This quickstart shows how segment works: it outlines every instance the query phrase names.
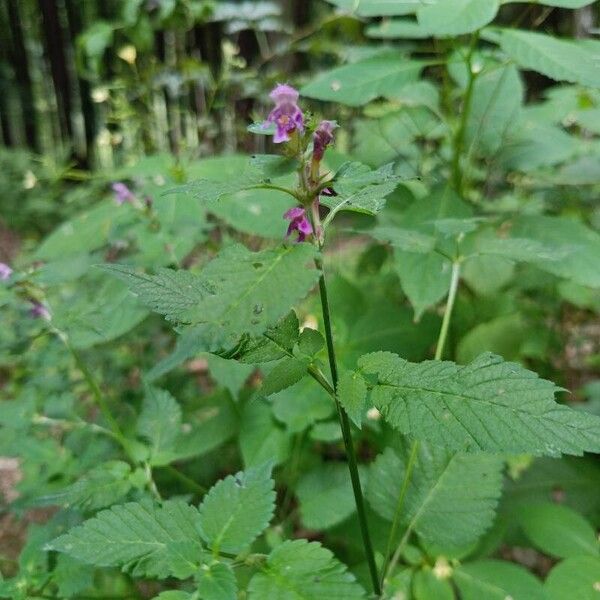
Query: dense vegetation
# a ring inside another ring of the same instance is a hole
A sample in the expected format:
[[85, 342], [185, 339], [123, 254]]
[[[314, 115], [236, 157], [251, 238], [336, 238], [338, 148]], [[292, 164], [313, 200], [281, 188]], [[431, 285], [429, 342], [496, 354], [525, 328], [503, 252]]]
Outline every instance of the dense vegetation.
[[0, 226], [0, 598], [28, 599], [293, 600], [596, 600], [600, 599], [600, 325], [600, 41], [591, 37], [600, 7], [586, 0], [544, 0], [533, 4], [493, 0], [336, 0], [286, 3], [155, 0], [96, 2], [7, 0], [0, 8], [3, 36], [0, 60], [0, 188], [2, 207]]

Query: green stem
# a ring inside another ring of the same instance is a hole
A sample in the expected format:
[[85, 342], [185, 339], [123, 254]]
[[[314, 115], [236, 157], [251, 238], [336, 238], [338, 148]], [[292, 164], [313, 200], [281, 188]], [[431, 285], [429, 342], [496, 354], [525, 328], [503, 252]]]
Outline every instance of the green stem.
[[[452, 268], [451, 279], [447, 302], [444, 310], [444, 314], [441, 328], [436, 347], [435, 356], [435, 360], [441, 360], [446, 342], [460, 279], [460, 268], [461, 264], [459, 260], [454, 260]], [[395, 535], [395, 528], [400, 517], [400, 513], [416, 461], [419, 444], [418, 440], [414, 440], [412, 445], [410, 455], [397, 506], [391, 533], [388, 543], [388, 551]], [[409, 526], [403, 536], [391, 560], [387, 569], [383, 571], [385, 579], [392, 574], [396, 567], [402, 552], [412, 532], [412, 527]]]
[[[381, 590], [373, 548], [369, 532], [355, 451], [353, 443], [349, 418], [346, 412], [335, 395], [335, 401], [343, 437], [347, 458], [363, 543], [371, 577], [374, 592], [377, 596], [381, 596]], [[319, 286], [328, 355], [334, 391], [337, 391], [338, 373], [334, 347], [328, 296], [323, 270], [323, 264], [320, 257], [314, 261], [321, 272], [319, 280]]]
[[466, 59], [466, 63], [468, 71], [468, 81], [464, 99], [463, 107], [458, 128], [455, 136], [453, 142], [452, 173], [453, 184], [457, 193], [462, 194], [464, 181], [461, 169], [461, 159], [466, 131], [467, 120], [470, 110], [472, 100], [474, 85], [476, 78], [476, 73], [473, 72], [472, 57], [479, 38], [479, 32], [475, 32], [472, 37], [468, 53]]
[[461, 263], [457, 260], [453, 262], [449, 292], [439, 336], [436, 347], [435, 360], [441, 360], [448, 334], [452, 314], [456, 297], [460, 276]]
[[[390, 559], [392, 552], [392, 546], [394, 542], [400, 522], [400, 517], [406, 494], [411, 478], [418, 451], [418, 441], [414, 441], [412, 445], [408, 463], [398, 499], [395, 511], [392, 527], [389, 534], [385, 557], [382, 570], [382, 579], [381, 583], [382, 587], [396, 565], [390, 564]], [[388, 571], [388, 564], [390, 568]]]

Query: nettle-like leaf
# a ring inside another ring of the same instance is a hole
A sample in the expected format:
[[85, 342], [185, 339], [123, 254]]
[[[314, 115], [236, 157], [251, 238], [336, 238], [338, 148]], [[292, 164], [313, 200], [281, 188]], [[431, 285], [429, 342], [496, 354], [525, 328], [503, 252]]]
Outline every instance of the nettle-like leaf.
[[358, 364], [362, 372], [375, 377], [370, 399], [389, 423], [404, 433], [455, 450], [526, 453], [555, 456], [562, 453], [580, 455], [585, 451], [600, 452], [600, 418], [573, 410], [554, 401], [554, 394], [561, 388], [514, 363], [503, 361], [501, 357], [488, 353], [482, 355], [466, 366], [461, 366], [449, 361], [426, 361], [422, 363], [411, 363], [392, 353], [380, 352], [362, 356]]
[[113, 504], [123, 499], [132, 488], [132, 484], [130, 480], [131, 468], [126, 462], [114, 460], [104, 463], [94, 468], [68, 487], [58, 492], [39, 499], [37, 503], [47, 505], [60, 505], [79, 508], [86, 511], [96, 510]]
[[571, 40], [558, 39], [547, 35], [535, 32], [510, 29], [502, 30], [500, 41], [502, 50], [516, 62], [520, 67], [533, 70], [543, 74], [552, 79], [559, 81], [566, 81], [594, 87], [600, 87], [600, 70], [593, 52]]
[[185, 271], [162, 270], [156, 275], [147, 275], [121, 265], [112, 265], [104, 267], [123, 279], [140, 299], [154, 310], [165, 315], [167, 319], [194, 326], [188, 333], [188, 344], [196, 351], [214, 351], [235, 343], [243, 334], [260, 335], [285, 314], [290, 306], [305, 296], [317, 281], [320, 272], [309, 266], [316, 254], [315, 246], [308, 244], [296, 244], [291, 246], [257, 252], [252, 252], [239, 244], [224, 249], [198, 276]]
[[420, 7], [417, 11], [417, 18], [421, 27], [432, 35], [441, 37], [461, 35], [475, 31], [486, 25], [495, 18], [499, 5], [499, 0], [442, 0], [435, 2], [430, 2], [425, 6]]
[[417, 81], [424, 62], [407, 59], [404, 54], [397, 52], [391, 52], [370, 57], [350, 64], [335, 68], [322, 74], [301, 89], [301, 94], [306, 97], [335, 102], [351, 106], [360, 106], [382, 96], [386, 97], [392, 96], [405, 85]]
[[360, 374], [350, 371], [344, 371], [340, 377], [337, 388], [337, 396], [340, 403], [348, 414], [357, 427], [361, 428], [363, 413], [365, 408], [367, 397], [367, 385], [364, 379]]
[[273, 515], [275, 499], [274, 483], [270, 476], [271, 468], [268, 464], [229, 476], [215, 485], [205, 497], [199, 509], [198, 525], [202, 537], [212, 550], [233, 553], [239, 552], [249, 546], [267, 526]]
[[372, 170], [368, 167], [360, 163], [346, 163], [340, 169], [336, 175], [333, 183], [337, 196], [321, 196], [320, 202], [332, 210], [328, 216], [329, 220], [338, 212], [343, 210], [371, 214], [376, 214], [385, 206], [385, 199], [396, 187], [402, 178], [393, 172], [393, 164], [388, 164], [376, 170]]
[[[402, 524], [411, 531], [415, 531], [425, 543], [434, 543], [445, 548], [463, 547], [474, 542], [491, 526], [502, 489], [502, 459], [494, 455], [456, 453], [424, 443], [420, 443], [414, 469], [405, 495], [400, 515]], [[370, 503], [381, 516], [390, 521], [394, 520], [408, 462], [407, 452], [400, 453], [388, 448], [371, 466], [367, 494]]]
[[346, 600], [367, 598], [365, 592], [345, 566], [334, 558], [333, 554], [318, 543], [304, 540], [285, 541], [271, 552], [262, 571], [254, 575], [250, 582], [248, 589], [250, 600], [324, 600]]
[[150, 443], [150, 463], [157, 466], [168, 464], [171, 460], [177, 439], [181, 432], [181, 408], [173, 396], [165, 390], [149, 388], [146, 393], [136, 427], [138, 434]]
[[137, 577], [165, 578], [170, 576], [186, 578], [196, 571], [202, 560], [203, 551], [200, 542], [200, 534], [197, 527], [198, 513], [197, 509], [180, 501], [170, 500], [159, 506], [147, 500], [114, 506], [102, 512], [50, 543], [48, 549], [63, 552], [83, 562], [101, 567], [119, 567]]

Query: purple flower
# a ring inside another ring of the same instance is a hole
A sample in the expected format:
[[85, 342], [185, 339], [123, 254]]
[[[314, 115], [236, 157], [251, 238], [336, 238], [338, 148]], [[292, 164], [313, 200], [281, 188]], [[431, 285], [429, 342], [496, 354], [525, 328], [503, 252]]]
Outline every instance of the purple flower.
[[322, 160], [326, 148], [334, 140], [333, 131], [338, 125], [333, 121], [323, 120], [320, 123], [314, 133], [313, 140], [313, 159], [319, 162]]
[[278, 84], [270, 94], [270, 98], [275, 102], [275, 108], [271, 111], [266, 120], [265, 125], [273, 122], [276, 126], [276, 131], [273, 139], [274, 143], [279, 143], [289, 141], [289, 134], [296, 130], [303, 133], [304, 127], [303, 113], [296, 103], [299, 97], [299, 92], [287, 84]]
[[114, 194], [115, 200], [118, 205], [122, 205], [126, 202], [134, 202], [135, 197], [131, 190], [129, 189], [127, 185], [121, 182], [114, 182], [111, 187]]
[[307, 236], [313, 233], [312, 225], [306, 216], [305, 209], [300, 207], [295, 207], [288, 210], [283, 216], [283, 218], [290, 221], [286, 235], [289, 237], [294, 231], [298, 231], [298, 242], [303, 242]]
[[46, 320], [50, 320], [51, 316], [49, 311], [47, 307], [43, 304], [41, 302], [33, 301], [32, 306], [30, 310], [30, 314], [32, 318], [41, 318]]
[[2, 262], [0, 262], [0, 280], [1, 280], [5, 281], [9, 279], [13, 272], [13, 270], [6, 264]]

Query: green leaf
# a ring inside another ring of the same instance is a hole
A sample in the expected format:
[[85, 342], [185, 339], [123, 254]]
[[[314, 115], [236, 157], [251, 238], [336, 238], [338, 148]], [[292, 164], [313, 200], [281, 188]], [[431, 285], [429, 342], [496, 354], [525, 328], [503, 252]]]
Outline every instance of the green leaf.
[[389, 423], [405, 434], [409, 434], [455, 450], [482, 451], [505, 453], [527, 452], [539, 455], [581, 454], [585, 451], [599, 452], [600, 448], [600, 418], [583, 414], [554, 402], [554, 394], [559, 388], [515, 363], [505, 362], [499, 357], [490, 353], [483, 354], [468, 365], [460, 366], [449, 361], [426, 361], [422, 363], [411, 363], [391, 353], [382, 352], [365, 355], [358, 361], [361, 372], [377, 376], [371, 395], [372, 401]]
[[337, 388], [337, 396], [340, 403], [346, 411], [348, 415], [359, 429], [362, 427], [362, 419], [366, 403], [367, 395], [367, 385], [365, 381], [358, 373], [350, 371], [344, 371], [340, 377]]
[[[300, 511], [303, 525], [308, 529], [323, 530], [328, 529], [342, 522], [352, 515], [356, 510], [348, 468], [344, 463], [327, 463], [304, 474], [298, 483], [296, 493], [300, 506]], [[364, 472], [362, 478], [364, 486]]]
[[233, 344], [245, 333], [255, 336], [261, 334], [288, 312], [291, 305], [305, 296], [318, 279], [319, 273], [315, 268], [306, 268], [315, 257], [316, 248], [309, 244], [295, 244], [291, 246], [257, 252], [252, 252], [240, 245], [228, 246], [212, 261], [208, 264], [200, 275], [193, 275], [186, 271], [172, 271], [164, 270], [153, 276], [138, 273], [129, 268], [115, 265], [106, 267], [126, 281], [133, 292], [138, 294], [142, 300], [157, 312], [164, 314], [170, 320], [194, 325], [193, 333], [196, 352], [200, 350], [214, 351]]
[[391, 227], [379, 226], [367, 232], [376, 239], [391, 244], [393, 247], [406, 252], [425, 254], [430, 252], [434, 249], [436, 241], [434, 237], [424, 234], [412, 229], [405, 229], [398, 227]]
[[201, 600], [237, 600], [237, 584], [234, 572], [230, 566], [221, 562], [214, 562], [209, 565], [203, 565], [201, 569], [200, 574], [196, 579]]
[[265, 401], [253, 399], [245, 405], [242, 415], [239, 438], [240, 448], [245, 467], [251, 467], [261, 465], [268, 461], [272, 461], [274, 466], [278, 465], [286, 459], [289, 453], [290, 445], [290, 437], [284, 429], [276, 423], [273, 417], [270, 405]]
[[102, 512], [50, 543], [48, 549], [66, 553], [83, 562], [102, 567], [119, 567], [137, 577], [162, 578], [169, 577], [188, 578], [197, 568], [203, 556], [196, 525], [198, 510], [180, 501], [169, 500], [158, 506], [149, 501], [135, 502], [115, 506]]
[[516, 514], [521, 506], [533, 503], [541, 503], [558, 499], [566, 505], [589, 518], [596, 524], [600, 518], [600, 498], [597, 492], [600, 487], [600, 468], [594, 458], [586, 459], [565, 458], [561, 459], [539, 458], [534, 461], [532, 465], [514, 481], [508, 480], [502, 506], [504, 513], [512, 515]]
[[465, 142], [470, 151], [487, 156], [493, 156], [498, 150], [504, 141], [509, 130], [513, 127], [520, 112], [524, 96], [524, 87], [516, 68], [513, 64], [504, 65], [492, 62], [484, 71], [477, 76], [473, 85], [471, 104], [466, 123], [465, 136]]
[[583, 555], [599, 556], [600, 546], [594, 528], [578, 513], [567, 507], [555, 504], [546, 503], [526, 505], [520, 508], [517, 514], [519, 522], [526, 535], [536, 547], [547, 554], [561, 558], [566, 558]]
[[438, 578], [431, 569], [424, 569], [416, 572], [413, 581], [413, 591], [415, 600], [454, 600], [455, 596], [451, 585], [447, 580]]
[[408, 59], [403, 54], [396, 52], [392, 52], [375, 56], [350, 64], [335, 68], [322, 74], [301, 89], [301, 95], [319, 100], [330, 101], [351, 106], [361, 106], [381, 96], [387, 97], [391, 96], [405, 84], [416, 82], [423, 67], [423, 62]]
[[310, 378], [305, 378], [295, 385], [271, 397], [273, 405], [273, 413], [277, 420], [285, 424], [289, 432], [296, 433], [303, 431], [318, 421], [329, 418], [335, 410], [334, 403], [321, 387]]
[[155, 388], [148, 388], [145, 395], [141, 411], [136, 426], [138, 434], [150, 443], [150, 463], [155, 466], [162, 466], [167, 464], [171, 461], [176, 442], [181, 430], [181, 408], [175, 399], [168, 391]]
[[502, 50], [509, 56], [521, 67], [539, 72], [554, 80], [571, 82], [594, 87], [600, 87], [600, 68], [592, 52], [573, 41], [561, 39], [535, 32], [510, 29], [502, 30], [500, 41]]
[[143, 303], [156, 312], [165, 316], [168, 320], [178, 322], [187, 322], [189, 310], [198, 304], [213, 292], [208, 283], [200, 277], [185, 270], [160, 269], [153, 275], [149, 275], [124, 265], [112, 264], [107, 264], [100, 267], [113, 274], [125, 282], [129, 288]]
[[546, 600], [542, 585], [537, 579], [521, 566], [511, 563], [495, 560], [484, 560], [478, 562], [462, 565], [455, 570], [453, 578], [461, 594], [462, 600], [505, 600], [509, 598], [516, 600]]
[[548, 600], [563, 600], [570, 598], [581, 600], [597, 600], [599, 595], [600, 567], [600, 559], [596, 557], [581, 557], [570, 558], [556, 565], [549, 573], [544, 586]]
[[419, 6], [426, 3], [428, 0], [327, 0], [328, 2], [348, 11], [356, 12], [357, 15], [366, 17], [379, 16], [387, 16], [402, 15], [414, 13]]
[[263, 570], [252, 577], [248, 589], [250, 600], [324, 600], [339, 600], [366, 599], [365, 592], [344, 565], [334, 558], [333, 554], [318, 543], [304, 540], [285, 541], [272, 551]]
[[321, 203], [331, 209], [328, 220], [332, 218], [334, 214], [342, 210], [358, 212], [368, 214], [376, 214], [385, 206], [385, 197], [391, 193], [396, 187], [402, 177], [393, 174], [393, 165], [390, 163], [376, 170], [372, 170], [368, 167], [359, 163], [346, 163], [338, 172], [334, 180], [334, 184], [337, 196], [321, 196]]
[[416, 13], [418, 21], [422, 28], [435, 36], [454, 36], [468, 33], [478, 30], [493, 20], [498, 10], [499, 0], [442, 0], [430, 5], [419, 8]]
[[[556, 7], [567, 8], [572, 9], [576, 9], [584, 7], [594, 3], [596, 0], [537, 0], [537, 4]], [[507, 3], [514, 2], [520, 0], [503, 0], [502, 3]]]
[[[474, 542], [491, 526], [502, 490], [502, 458], [480, 454], [476, 455], [454, 454], [446, 450], [422, 443], [419, 447], [413, 473], [407, 489], [400, 515], [402, 524], [417, 533], [425, 543], [435, 543], [445, 548], [457, 548]], [[400, 454], [388, 448], [371, 466], [367, 496], [371, 505], [380, 515], [390, 521], [394, 520], [408, 462], [408, 451]]]
[[600, 262], [596, 259], [600, 254], [600, 235], [583, 224], [573, 219], [540, 215], [534, 216], [519, 216], [512, 224], [510, 231], [511, 238], [527, 238], [550, 249], [554, 256], [549, 260], [547, 256], [530, 257], [529, 261], [546, 271], [592, 288], [600, 288]]
[[305, 327], [301, 333], [298, 342], [298, 349], [304, 356], [312, 357], [319, 353], [325, 345], [325, 341], [322, 334], [318, 331], [309, 327]]
[[301, 380], [307, 373], [308, 364], [307, 361], [295, 358], [285, 358], [275, 366], [266, 376], [259, 392], [265, 396], [274, 394], [292, 386]]
[[390, 19], [367, 27], [365, 32], [368, 37], [383, 39], [394, 39], [401, 38], [424, 39], [432, 36], [424, 27], [414, 20], [408, 19]]
[[263, 335], [253, 339], [242, 349], [238, 359], [243, 362], [253, 364], [257, 364], [275, 361], [291, 355], [294, 347], [299, 338], [299, 322], [295, 311], [291, 311], [273, 326], [267, 329]]
[[275, 497], [274, 483], [271, 477], [271, 465], [264, 466], [249, 469], [227, 477], [213, 486], [204, 499], [199, 509], [198, 523], [202, 537], [213, 551], [221, 551], [231, 553], [238, 553], [248, 547], [268, 525], [273, 514]]
[[131, 469], [127, 463], [115, 460], [106, 462], [92, 469], [73, 484], [56, 493], [40, 498], [37, 502], [46, 505], [60, 505], [79, 508], [85, 511], [93, 511], [116, 503], [124, 498], [132, 487], [129, 477]]

